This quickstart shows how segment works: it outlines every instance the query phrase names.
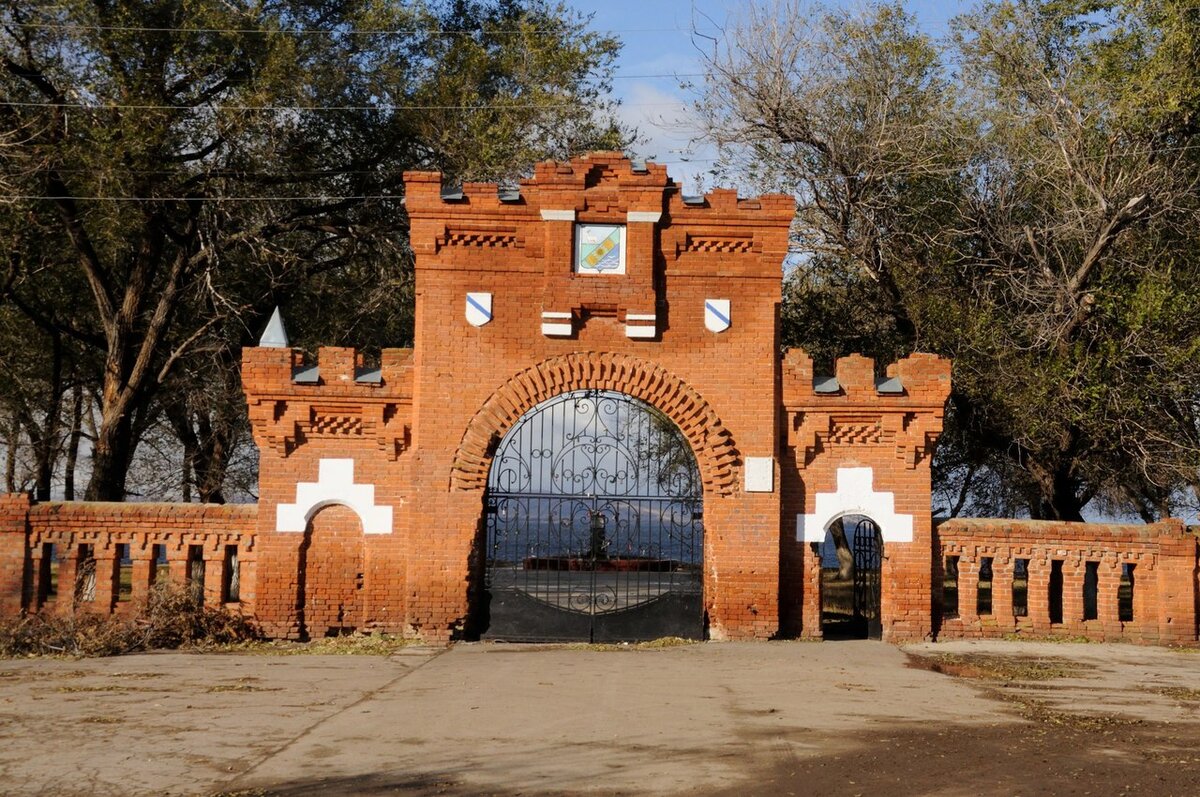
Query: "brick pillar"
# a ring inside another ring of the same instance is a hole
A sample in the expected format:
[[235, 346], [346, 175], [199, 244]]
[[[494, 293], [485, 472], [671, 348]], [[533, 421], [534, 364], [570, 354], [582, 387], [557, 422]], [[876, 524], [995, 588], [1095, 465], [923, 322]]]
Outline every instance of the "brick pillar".
[[1159, 642], [1166, 644], [1179, 644], [1197, 641], [1197, 538], [1186, 533], [1180, 521], [1168, 521], [1178, 525], [1178, 530], [1159, 536], [1158, 583], [1158, 598], [1159, 613], [1158, 620]]
[[141, 547], [131, 546], [130, 554], [132, 562], [130, 603], [136, 606], [143, 606], [148, 602], [150, 589], [152, 584], [155, 565], [153, 558], [154, 546], [143, 541]]
[[224, 546], [219, 539], [205, 547], [203, 557], [205, 564], [203, 592], [205, 606], [220, 608], [223, 604], [223, 587], [225, 567], [224, 552]]
[[1074, 555], [1063, 563], [1063, 628], [1075, 631], [1082, 630], [1083, 613], [1084, 562], [1078, 557]]
[[188, 567], [189, 545], [185, 543], [177, 543], [167, 550], [167, 575], [175, 587], [183, 588], [187, 585], [188, 577]]
[[79, 557], [79, 547], [72, 536], [63, 539], [58, 555], [59, 563], [57, 578], [57, 588], [56, 611], [60, 614], [71, 614], [75, 609], [75, 587], [77, 568]]
[[301, 633], [299, 614], [299, 551], [305, 535], [296, 533], [259, 532], [256, 543], [257, 553], [257, 574], [256, 615], [263, 631], [268, 637], [298, 639]]
[[1119, 619], [1119, 591], [1122, 567], [1120, 560], [1114, 555], [1108, 554], [1101, 561], [1098, 573], [1098, 590], [1097, 613], [1105, 638], [1118, 637], [1122, 631], [1122, 625]]
[[819, 639], [824, 636], [821, 625], [822, 575], [819, 543], [810, 543], [804, 557], [803, 584], [803, 600], [801, 638], [808, 639]]
[[92, 609], [98, 613], [109, 614], [113, 612], [118, 597], [120, 568], [117, 553], [118, 547], [106, 541], [103, 546], [98, 542], [93, 548], [96, 571], [96, 582], [95, 599]]
[[1027, 599], [1028, 613], [1028, 619], [1034, 632], [1038, 634], [1048, 633], [1050, 629], [1049, 616], [1049, 586], [1051, 566], [1049, 559], [1044, 556], [1037, 557], [1031, 556], [1028, 563]]
[[975, 554], [969, 555], [964, 553], [960, 558], [959, 563], [958, 591], [959, 605], [958, 609], [959, 617], [965, 629], [975, 630], [979, 627], [978, 606], [978, 592], [979, 562]]
[[29, 569], [28, 534], [28, 516], [31, 500], [27, 494], [0, 495], [0, 613], [10, 615], [18, 613], [25, 604], [27, 574]]
[[993, 617], [997, 627], [1000, 631], [1006, 633], [1015, 630], [1016, 623], [1013, 608], [1013, 587], [1014, 565], [1013, 557], [1008, 554], [994, 556], [992, 570], [993, 574], [992, 583], [992, 595]]

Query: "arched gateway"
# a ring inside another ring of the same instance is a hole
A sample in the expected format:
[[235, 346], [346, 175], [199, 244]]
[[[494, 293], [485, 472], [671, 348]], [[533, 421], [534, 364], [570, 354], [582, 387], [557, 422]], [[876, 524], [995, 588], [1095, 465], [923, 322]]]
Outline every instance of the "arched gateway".
[[375, 363], [348, 349], [324, 348], [313, 361], [289, 349], [281, 323], [244, 354], [243, 375], [260, 458], [261, 488], [256, 537], [256, 612], [270, 634], [298, 635], [325, 598], [311, 590], [312, 557], [304, 547], [306, 520], [328, 502], [351, 506], [363, 524], [351, 592], [328, 604], [344, 607], [325, 627], [384, 629], [434, 638], [639, 639], [663, 635], [751, 638], [820, 634], [820, 563], [808, 535], [831, 512], [853, 508], [864, 484], [872, 507], [890, 507], [881, 525], [889, 556], [880, 572], [882, 636], [893, 640], [929, 634], [933, 559], [928, 463], [949, 385], [948, 362], [920, 355], [878, 374], [864, 358], [842, 359], [831, 377], [816, 377], [802, 352], [779, 358], [780, 278], [795, 201], [781, 194], [746, 200], [727, 190], [686, 198], [661, 165], [631, 161], [616, 153], [595, 153], [569, 162], [543, 163], [515, 189], [472, 183], [451, 190], [437, 173], [406, 173], [405, 201], [415, 262], [417, 304], [413, 350], [385, 350]]
[[699, 638], [703, 636], [703, 499], [699, 469], [687, 441], [669, 417], [643, 401], [618, 392], [593, 389], [571, 391], [542, 402], [521, 417], [503, 438], [492, 461], [486, 495], [486, 637], [513, 640], [625, 641], [672, 636]]

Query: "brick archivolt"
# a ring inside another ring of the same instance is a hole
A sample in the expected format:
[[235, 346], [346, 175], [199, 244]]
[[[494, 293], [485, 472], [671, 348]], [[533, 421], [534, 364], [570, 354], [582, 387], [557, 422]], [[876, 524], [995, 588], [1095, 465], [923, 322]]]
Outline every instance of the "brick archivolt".
[[538, 404], [557, 395], [575, 390], [596, 389], [617, 391], [647, 402], [665, 414], [678, 426], [689, 443], [697, 460], [705, 490], [727, 495], [735, 490], [739, 454], [732, 437], [712, 408], [697, 393], [678, 378], [659, 366], [636, 358], [614, 353], [576, 353], [549, 359], [518, 373], [495, 392], [472, 418], [456, 453], [451, 476], [451, 489], [455, 491], [480, 491], [486, 486], [493, 453], [504, 434], [528, 411]]

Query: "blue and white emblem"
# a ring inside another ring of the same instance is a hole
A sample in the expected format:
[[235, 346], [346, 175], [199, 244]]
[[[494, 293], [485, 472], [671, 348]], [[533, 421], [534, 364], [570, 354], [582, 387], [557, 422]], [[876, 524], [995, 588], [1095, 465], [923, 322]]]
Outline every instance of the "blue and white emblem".
[[492, 308], [492, 294], [484, 292], [468, 292], [466, 296], [465, 313], [466, 319], [472, 326], [480, 327], [491, 321], [493, 317]]
[[727, 330], [731, 324], [730, 299], [705, 299], [705, 325], [708, 330], [717, 333]]

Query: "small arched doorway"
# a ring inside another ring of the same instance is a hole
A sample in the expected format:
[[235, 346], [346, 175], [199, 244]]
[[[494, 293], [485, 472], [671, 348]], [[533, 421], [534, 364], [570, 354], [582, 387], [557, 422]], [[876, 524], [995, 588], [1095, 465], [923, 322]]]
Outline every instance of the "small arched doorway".
[[702, 487], [695, 456], [679, 429], [666, 415], [644, 401], [610, 390], [576, 390], [545, 400], [525, 413], [501, 440], [491, 463], [485, 497], [485, 638], [521, 641], [632, 641], [671, 636], [699, 639], [704, 633]]
[[364, 560], [363, 534], [359, 517], [353, 509], [340, 504], [329, 504], [318, 510], [309, 520], [300, 550], [298, 579], [300, 632], [303, 639], [349, 634], [360, 628], [363, 616]]
[[822, 636], [827, 639], [880, 639], [882, 635], [882, 614], [881, 610], [883, 546], [882, 532], [878, 524], [868, 516], [849, 514], [835, 519], [826, 526], [825, 540], [818, 547], [821, 569], [821, 614]]

